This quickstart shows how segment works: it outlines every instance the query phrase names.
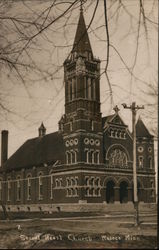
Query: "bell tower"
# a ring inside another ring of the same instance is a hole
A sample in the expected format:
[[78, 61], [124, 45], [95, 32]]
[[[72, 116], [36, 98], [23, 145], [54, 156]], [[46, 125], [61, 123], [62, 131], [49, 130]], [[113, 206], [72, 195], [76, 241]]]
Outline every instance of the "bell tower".
[[100, 108], [100, 60], [94, 57], [87, 31], [82, 8], [80, 10], [80, 15], [77, 28], [72, 50], [69, 58], [65, 60], [64, 65], [65, 98], [65, 115], [61, 119], [59, 123], [59, 128], [63, 135], [66, 149], [66, 164], [73, 164], [81, 162], [91, 164], [100, 164], [103, 158], [102, 153], [102, 122]]

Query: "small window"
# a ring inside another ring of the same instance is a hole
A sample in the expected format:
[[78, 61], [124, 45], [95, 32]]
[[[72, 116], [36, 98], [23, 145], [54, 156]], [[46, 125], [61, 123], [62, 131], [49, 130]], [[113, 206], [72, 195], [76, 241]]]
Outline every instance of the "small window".
[[138, 152], [142, 153], [143, 151], [144, 150], [142, 146], [139, 146], [138, 148]]
[[148, 147], [148, 152], [151, 153], [152, 151], [152, 147]]

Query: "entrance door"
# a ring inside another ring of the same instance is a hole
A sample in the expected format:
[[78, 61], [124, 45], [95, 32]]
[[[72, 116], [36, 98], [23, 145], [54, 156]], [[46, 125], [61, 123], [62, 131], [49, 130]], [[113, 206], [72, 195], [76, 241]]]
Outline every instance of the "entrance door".
[[114, 203], [114, 187], [115, 185], [113, 181], [108, 181], [106, 187], [106, 202], [109, 203]]
[[127, 203], [128, 201], [128, 185], [126, 181], [124, 181], [120, 183], [120, 203]]

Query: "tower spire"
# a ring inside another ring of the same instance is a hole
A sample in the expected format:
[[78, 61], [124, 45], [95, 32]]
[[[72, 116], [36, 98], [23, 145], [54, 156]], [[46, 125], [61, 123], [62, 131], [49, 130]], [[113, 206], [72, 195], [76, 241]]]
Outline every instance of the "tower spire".
[[85, 22], [83, 14], [83, 9], [82, 4], [83, 6], [83, 1], [81, 0], [80, 9], [80, 15], [78, 23], [75, 37], [72, 50], [72, 53], [75, 52], [78, 54], [83, 55], [87, 52], [91, 53], [93, 55], [91, 46]]

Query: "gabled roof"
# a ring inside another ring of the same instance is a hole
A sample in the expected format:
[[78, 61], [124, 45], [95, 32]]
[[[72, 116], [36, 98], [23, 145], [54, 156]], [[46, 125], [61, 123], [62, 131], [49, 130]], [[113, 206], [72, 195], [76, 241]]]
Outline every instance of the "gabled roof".
[[107, 116], [102, 118], [102, 122], [103, 128], [107, 126], [109, 122], [110, 125], [110, 123], [116, 125], [120, 125], [126, 127], [128, 126], [123, 122], [123, 121], [119, 115], [120, 114], [116, 113], [115, 114]]
[[112, 120], [112, 118], [117, 114], [112, 114], [114, 115], [110, 115], [108, 116], [102, 117], [102, 126], [104, 129], [104, 125], [110, 121]]
[[139, 118], [136, 124], [136, 137], [142, 137], [151, 138], [154, 136], [152, 135], [151, 135], [143, 122], [140, 117]]
[[84, 54], [85, 51], [88, 51], [92, 53], [92, 50], [90, 42], [88, 35], [86, 26], [85, 21], [83, 16], [83, 12], [81, 9], [80, 14], [80, 15], [77, 28], [75, 37], [73, 47], [72, 52], [76, 52], [80, 54]]
[[8, 159], [4, 165], [4, 169], [9, 170], [19, 169], [28, 167], [32, 167], [44, 163], [54, 163], [58, 160], [62, 162], [64, 159], [64, 144], [63, 139], [61, 134], [57, 132], [53, 132], [55, 133], [48, 134], [42, 137], [38, 137], [31, 139], [27, 140], [12, 156]]
[[115, 125], [119, 126], [119, 125], [125, 128], [131, 139], [132, 139], [132, 136], [129, 130], [127, 125], [123, 122], [122, 118], [119, 116], [118, 112], [115, 112], [115, 114], [103, 117], [102, 120], [102, 127], [105, 132], [109, 127], [110, 125], [114, 125], [115, 127]]

